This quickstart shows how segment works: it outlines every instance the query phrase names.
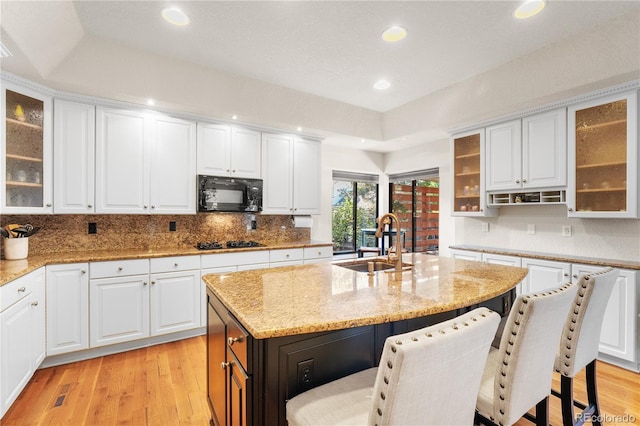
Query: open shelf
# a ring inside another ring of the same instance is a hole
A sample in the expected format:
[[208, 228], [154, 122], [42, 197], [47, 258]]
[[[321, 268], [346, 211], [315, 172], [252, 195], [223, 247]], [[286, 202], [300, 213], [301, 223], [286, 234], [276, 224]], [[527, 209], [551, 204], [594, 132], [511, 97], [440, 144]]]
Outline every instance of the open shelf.
[[32, 162], [37, 162], [42, 163], [44, 159], [40, 158], [32, 157], [17, 155], [10, 154], [6, 154], [6, 158], [8, 159], [25, 161]]
[[37, 130], [42, 130], [43, 128], [41, 125], [33, 124], [26, 122], [25, 122], [10, 118], [6, 118], [6, 122], [9, 124], [12, 124]]
[[43, 187], [42, 183], [23, 182], [17, 181], [7, 181], [6, 184], [7, 187], [11, 186], [16, 187], [26, 187], [37, 188], [41, 188]]
[[584, 169], [597, 168], [618, 167], [626, 167], [628, 163], [621, 161], [619, 162], [615, 162], [597, 163], [581, 165], [576, 166], [576, 169]]
[[627, 119], [623, 119], [619, 120], [616, 120], [603, 123], [601, 123], [585, 126], [581, 126], [576, 128], [577, 131], [587, 131], [595, 129], [627, 123]]
[[566, 190], [553, 190], [551, 191], [535, 191], [521, 192], [523, 191], [500, 193], [488, 193], [488, 205], [494, 207], [498, 207], [506, 205], [547, 205], [566, 204]]

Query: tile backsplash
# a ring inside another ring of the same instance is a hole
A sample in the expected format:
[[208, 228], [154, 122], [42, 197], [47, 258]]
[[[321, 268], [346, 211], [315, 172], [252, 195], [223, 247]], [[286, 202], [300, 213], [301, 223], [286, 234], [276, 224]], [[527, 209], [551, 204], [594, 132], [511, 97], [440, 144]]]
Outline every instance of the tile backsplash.
[[[291, 216], [269, 215], [255, 215], [256, 229], [250, 229], [252, 215], [240, 213], [208, 213], [192, 215], [3, 215], [0, 225], [16, 223], [21, 224], [29, 223], [41, 227], [40, 231], [29, 239], [29, 255], [47, 254], [51, 252], [120, 249], [149, 249], [171, 247], [193, 247], [200, 241], [254, 240], [267, 245], [280, 242], [310, 241], [310, 228], [294, 228]], [[88, 234], [89, 223], [95, 223], [98, 231], [94, 234]], [[175, 222], [176, 230], [170, 232], [170, 222]]]

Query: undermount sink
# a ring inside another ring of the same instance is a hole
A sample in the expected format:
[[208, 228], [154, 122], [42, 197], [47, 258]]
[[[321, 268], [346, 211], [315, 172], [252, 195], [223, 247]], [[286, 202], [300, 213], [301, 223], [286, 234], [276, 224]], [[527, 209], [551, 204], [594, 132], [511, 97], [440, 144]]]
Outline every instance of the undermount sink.
[[[365, 273], [369, 271], [369, 263], [374, 263], [374, 271], [384, 271], [395, 270], [395, 265], [386, 262], [386, 259], [383, 260], [365, 259], [363, 260], [334, 263], [334, 265], [338, 266], [358, 272], [365, 272]], [[402, 270], [409, 270], [412, 265], [408, 263], [403, 263], [403, 267]]]

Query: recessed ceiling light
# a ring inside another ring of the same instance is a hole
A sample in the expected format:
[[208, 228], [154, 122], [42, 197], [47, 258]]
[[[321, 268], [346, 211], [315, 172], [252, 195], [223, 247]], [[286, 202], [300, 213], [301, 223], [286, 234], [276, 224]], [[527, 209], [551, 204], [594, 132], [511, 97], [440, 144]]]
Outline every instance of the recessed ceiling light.
[[361, 143], [364, 143], [365, 141], [365, 140], [363, 137], [361, 140]]
[[152, 99], [148, 99], [147, 101], [147, 105], [151, 106], [155, 105], [155, 101]]
[[388, 89], [391, 85], [387, 80], [380, 80], [376, 82], [373, 87], [378, 90], [384, 90]]
[[175, 7], [170, 7], [162, 10], [161, 14], [166, 21], [174, 25], [179, 26], [187, 26], [190, 22], [189, 17], [185, 14], [179, 9]]
[[238, 118], [237, 115], [233, 115], [232, 118], [234, 120], [236, 120]]
[[517, 8], [514, 13], [514, 17], [520, 19], [524, 19], [529, 18], [534, 16], [543, 10], [546, 2], [543, 0], [527, 0]]
[[401, 40], [405, 38], [407, 34], [407, 30], [405, 28], [398, 26], [393, 26], [385, 30], [382, 34], [382, 40], [389, 42], [396, 42]]
[[302, 127], [298, 126], [300, 127], [297, 127], [297, 131], [299, 132], [302, 131]]

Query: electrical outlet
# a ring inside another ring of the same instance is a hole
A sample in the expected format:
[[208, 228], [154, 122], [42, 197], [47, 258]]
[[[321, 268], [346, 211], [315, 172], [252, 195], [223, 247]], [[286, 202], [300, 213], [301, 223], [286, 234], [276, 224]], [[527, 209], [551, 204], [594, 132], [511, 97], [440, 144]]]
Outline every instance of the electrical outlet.
[[488, 222], [483, 222], [481, 228], [482, 232], [489, 232], [490, 227]]
[[174, 221], [170, 221], [169, 224], [169, 231], [174, 232], [176, 231], [176, 222]]
[[527, 227], [527, 234], [530, 235], [534, 235], [536, 232], [535, 228], [535, 224], [528, 224]]
[[562, 236], [566, 237], [570, 237], [572, 234], [572, 230], [571, 225], [563, 225], [562, 228]]
[[314, 378], [314, 358], [308, 360], [302, 361], [297, 363], [298, 390], [301, 391], [309, 390], [312, 386]]
[[89, 222], [91, 223], [88, 223], [88, 234], [97, 234], [97, 223], [93, 222]]

